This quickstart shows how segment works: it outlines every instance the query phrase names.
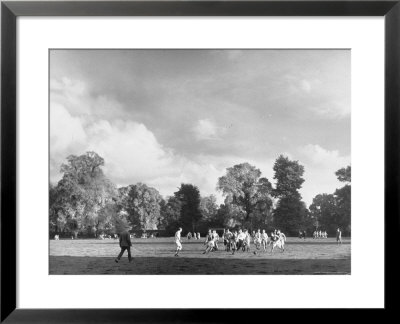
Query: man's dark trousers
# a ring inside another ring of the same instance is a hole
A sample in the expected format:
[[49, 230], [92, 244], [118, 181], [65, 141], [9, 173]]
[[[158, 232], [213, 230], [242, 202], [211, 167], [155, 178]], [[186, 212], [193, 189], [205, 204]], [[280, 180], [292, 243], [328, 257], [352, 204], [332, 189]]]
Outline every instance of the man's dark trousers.
[[122, 256], [126, 249], [128, 252], [128, 258], [130, 262], [132, 258], [131, 255], [131, 253], [130, 246], [121, 246], [121, 251], [118, 256], [117, 259], [120, 260]]
[[119, 238], [120, 248], [121, 246], [121, 251], [116, 260], [117, 263], [119, 261], [122, 256], [125, 250], [129, 251], [128, 252], [128, 258], [130, 263], [131, 259], [131, 253], [130, 248], [132, 245], [129, 232], [125, 231], [124, 232], [120, 234]]

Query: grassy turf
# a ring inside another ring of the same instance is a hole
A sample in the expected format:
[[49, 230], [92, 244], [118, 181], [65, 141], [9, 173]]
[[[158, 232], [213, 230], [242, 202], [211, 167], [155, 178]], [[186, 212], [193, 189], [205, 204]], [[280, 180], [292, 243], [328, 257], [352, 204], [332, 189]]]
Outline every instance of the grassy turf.
[[269, 247], [267, 252], [259, 251], [256, 255], [252, 253], [256, 249], [252, 243], [250, 252], [238, 252], [234, 255], [225, 251], [222, 243], [218, 244], [221, 250], [203, 255], [204, 245], [204, 240], [193, 240], [182, 239], [183, 249], [178, 257], [174, 257], [175, 245], [172, 238], [159, 238], [155, 239], [134, 239], [132, 250], [133, 261], [129, 264], [126, 252], [118, 264], [113, 261], [119, 252], [118, 240], [70, 240], [50, 241], [50, 251], [49, 274], [219, 274], [350, 274], [351, 266], [350, 252], [351, 246], [349, 239], [343, 239], [343, 244], [338, 246], [333, 238], [315, 240], [311, 238], [304, 240], [296, 238], [288, 238], [284, 253], [277, 249], [271, 254]]

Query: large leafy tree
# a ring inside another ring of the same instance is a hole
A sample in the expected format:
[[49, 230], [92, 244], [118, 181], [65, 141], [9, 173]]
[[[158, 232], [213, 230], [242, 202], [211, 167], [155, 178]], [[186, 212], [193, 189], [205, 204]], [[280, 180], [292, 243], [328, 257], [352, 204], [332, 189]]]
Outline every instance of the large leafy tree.
[[238, 205], [233, 204], [229, 201], [229, 197], [225, 198], [225, 203], [220, 205], [217, 214], [217, 218], [219, 222], [219, 223], [223, 223], [221, 224], [226, 227], [233, 228], [243, 224], [243, 220], [245, 214], [242, 208], [237, 206]]
[[258, 204], [263, 201], [270, 205], [272, 186], [266, 178], [261, 178], [261, 171], [248, 163], [243, 163], [234, 166], [226, 170], [226, 175], [219, 178], [217, 186], [217, 189], [221, 191], [226, 198], [225, 200], [225, 204], [232, 204], [238, 207], [243, 213], [242, 223], [246, 224], [251, 223], [251, 217]]
[[175, 233], [180, 224], [181, 210], [182, 205], [181, 200], [174, 196], [170, 196], [166, 201], [162, 201], [160, 205], [161, 207], [161, 216], [162, 221], [160, 225], [161, 228], [165, 229], [168, 234], [172, 234]]
[[67, 156], [67, 162], [61, 165], [61, 171], [64, 175], [55, 188], [50, 187], [50, 193], [52, 197], [50, 201], [50, 215], [52, 223], [56, 224], [57, 230], [72, 232], [76, 236], [80, 233], [97, 234], [96, 224], [99, 211], [117, 195], [116, 187], [107, 178], [104, 174], [102, 168], [104, 164], [104, 159], [94, 152], [89, 152], [79, 156], [73, 155]]
[[335, 174], [340, 182], [344, 182], [345, 184], [342, 188], [336, 189], [333, 194], [320, 194], [313, 198], [313, 202], [310, 206], [310, 210], [313, 221], [314, 228], [318, 228], [329, 231], [327, 232], [333, 235], [338, 227], [340, 227], [345, 235], [349, 235], [351, 231], [351, 166], [347, 166], [346, 168], [342, 168], [335, 172]]
[[301, 200], [301, 196], [299, 191], [304, 181], [303, 175], [304, 173], [304, 167], [297, 161], [293, 161], [281, 154], [276, 160], [273, 169], [275, 173], [273, 178], [276, 179], [276, 187], [274, 191], [275, 197], [279, 199], [277, 206], [274, 212], [274, 222], [275, 226], [291, 235], [296, 234], [300, 228], [304, 227], [304, 222], [308, 215], [306, 206]]
[[272, 222], [273, 201], [272, 194], [273, 189], [271, 184], [267, 178], [260, 178], [258, 182], [257, 200], [253, 213], [253, 218], [252, 216], [250, 228], [254, 229], [255, 228], [265, 228], [270, 226]]
[[199, 207], [202, 215], [203, 220], [208, 222], [212, 222], [216, 216], [218, 211], [218, 207], [216, 197], [213, 195], [209, 195], [211, 196], [201, 197], [201, 198]]
[[161, 212], [160, 214], [162, 198], [157, 190], [142, 183], [138, 183], [138, 184], [120, 188], [119, 190], [120, 196], [120, 205], [122, 210], [126, 211], [129, 222], [134, 230], [156, 230], [160, 224]]
[[180, 216], [180, 220], [184, 228], [188, 230], [195, 231], [198, 223], [202, 219], [202, 214], [200, 210], [200, 194], [199, 189], [195, 186], [191, 184], [181, 184], [181, 185], [178, 191], [173, 194], [179, 200], [181, 205]]
[[280, 155], [276, 160], [273, 167], [274, 172], [274, 178], [276, 181], [276, 187], [274, 191], [274, 195], [278, 198], [284, 197], [295, 196], [301, 198], [299, 190], [304, 182], [303, 173], [304, 175], [304, 166], [300, 165], [298, 161], [292, 161], [287, 157]]
[[337, 225], [337, 213], [336, 200], [333, 194], [319, 194], [314, 197], [309, 209], [311, 214], [313, 229], [318, 230], [326, 230], [329, 234], [333, 234], [336, 229]]
[[337, 210], [337, 226], [341, 227], [344, 234], [349, 235], [351, 231], [351, 166], [346, 166], [348, 167], [340, 169], [335, 173], [338, 178], [338, 180], [345, 183], [343, 187], [336, 190], [334, 194], [336, 200]]
[[200, 208], [202, 215], [201, 225], [200, 223], [199, 229], [204, 232], [211, 227], [221, 227], [225, 226], [226, 218], [229, 217], [229, 213], [224, 213], [224, 205], [218, 206], [216, 197], [213, 195], [209, 195], [211, 196], [201, 197]]
[[336, 171], [335, 174], [340, 182], [351, 183], [351, 166], [347, 166], [346, 168], [342, 168]]
[[101, 232], [109, 234], [118, 233], [131, 228], [131, 227], [127, 218], [128, 214], [125, 210], [121, 209], [120, 205], [117, 200], [107, 204], [98, 212], [98, 216], [96, 219], [95, 224], [98, 232], [102, 233]]
[[288, 196], [280, 198], [277, 204], [274, 214], [274, 223], [275, 227], [290, 235], [296, 235], [299, 229], [304, 229], [306, 221], [308, 217], [308, 211], [304, 202], [303, 202], [294, 196]]

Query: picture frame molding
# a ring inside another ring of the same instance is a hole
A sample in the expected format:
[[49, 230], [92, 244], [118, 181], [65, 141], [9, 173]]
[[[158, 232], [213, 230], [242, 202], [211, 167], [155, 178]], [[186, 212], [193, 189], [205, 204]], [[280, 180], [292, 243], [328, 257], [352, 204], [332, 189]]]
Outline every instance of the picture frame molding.
[[[400, 146], [399, 142], [400, 114], [400, 0], [392, 1], [336, 1], [330, 0], [298, 1], [261, 0], [261, 1], [69, 1], [1, 1], [1, 8], [1, 242], [1, 305], [0, 320], [9, 323], [59, 323], [116, 322], [120, 323], [153, 321], [158, 322], [207, 322], [211, 317], [202, 310], [142, 309], [23, 309], [17, 308], [16, 254], [17, 234], [16, 222], [17, 204], [17, 101], [16, 92], [17, 18], [23, 16], [217, 16], [384, 16], [385, 24], [385, 207], [385, 309], [390, 310], [396, 309], [395, 300], [390, 298], [399, 280], [395, 270], [389, 264], [397, 252], [395, 239], [399, 234], [400, 199], [399, 184]], [[245, 310], [219, 310], [212, 311], [212, 321], [224, 321], [228, 318], [233, 318]], [[250, 310], [252, 317], [261, 310]]]

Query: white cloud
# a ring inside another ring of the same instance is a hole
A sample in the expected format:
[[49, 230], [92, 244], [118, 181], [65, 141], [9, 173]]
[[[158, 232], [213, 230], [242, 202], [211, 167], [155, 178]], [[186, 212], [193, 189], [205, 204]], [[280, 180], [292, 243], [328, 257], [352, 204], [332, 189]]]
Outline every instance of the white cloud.
[[[163, 196], [172, 195], [182, 183], [191, 183], [198, 186], [202, 195], [216, 194], [219, 203], [224, 202], [221, 194], [215, 191], [218, 177], [222, 176], [227, 168], [239, 163], [248, 162], [261, 169], [264, 176], [273, 182], [273, 164], [277, 156], [261, 159], [244, 158], [239, 156], [203, 155], [188, 157], [162, 145], [152, 131], [145, 124], [126, 118], [122, 118], [119, 112], [123, 110], [120, 102], [102, 95], [94, 95], [85, 84], [79, 81], [65, 79], [60, 81], [52, 80], [51, 89], [50, 118], [50, 165], [51, 181], [57, 181], [61, 176], [58, 171], [60, 166], [69, 154], [83, 154], [87, 151], [92, 150], [100, 154], [105, 160], [104, 170], [109, 178], [118, 186], [143, 182], [158, 189]], [[337, 150], [330, 151], [316, 144], [308, 144], [295, 151], [284, 153], [292, 159], [298, 159], [305, 167], [305, 182], [301, 191], [306, 204], [310, 204], [314, 195], [324, 192], [332, 192], [340, 186], [333, 172], [351, 163], [349, 156], [341, 156]], [[192, 133], [198, 141], [221, 139], [227, 130], [209, 119], [199, 119], [192, 129]]]
[[315, 79], [316, 80], [310, 80], [302, 78], [296, 75], [288, 74], [287, 74], [283, 76], [283, 79], [291, 95], [305, 95], [310, 94], [313, 88], [313, 84], [320, 84], [319, 80]]
[[86, 134], [84, 128], [82, 124], [82, 119], [78, 117], [73, 117], [64, 106], [56, 103], [52, 103], [50, 113], [50, 133], [51, 153], [58, 153], [70, 150], [70, 146], [77, 142], [81, 143], [86, 140]]
[[288, 74], [283, 76], [288, 95], [297, 99], [294, 103], [303, 102], [303, 106], [316, 115], [321, 118], [328, 119], [342, 119], [350, 116], [351, 112], [351, 107], [349, 97], [343, 87], [343, 85], [337, 85], [341, 92], [343, 92], [342, 96], [338, 96], [335, 92], [335, 96], [332, 95], [332, 91], [327, 84], [322, 83], [318, 78], [313, 78], [305, 79], [295, 75]]
[[[57, 92], [56, 96], [52, 92], [50, 128], [50, 165], [51, 179], [54, 183], [62, 177], [58, 170], [69, 154], [83, 154], [87, 151], [95, 151], [105, 159], [105, 173], [114, 183], [120, 186], [142, 182], [152, 186], [159, 190], [163, 196], [172, 195], [182, 183], [191, 183], [198, 186], [202, 195], [215, 194], [216, 181], [223, 171], [205, 159], [196, 161], [179, 154], [168, 148], [161, 145], [154, 134], [144, 124], [129, 120], [98, 118], [94, 120], [87, 109], [76, 110], [76, 102], [85, 103], [92, 108], [99, 102], [99, 98], [91, 96], [83, 83], [78, 88], [75, 81], [65, 80], [61, 82], [53, 82], [52, 89]], [[215, 138], [219, 133], [215, 125], [207, 120], [202, 120], [198, 125], [198, 135], [202, 138]], [[74, 93], [74, 100], [69, 102], [70, 93]], [[102, 98], [107, 102], [109, 98]]]
[[316, 114], [321, 117], [329, 119], [340, 119], [345, 118], [350, 116], [351, 112], [351, 107], [349, 103], [336, 101], [329, 101], [315, 106], [311, 106], [310, 109]]
[[67, 78], [62, 78], [61, 80], [55, 79], [50, 79], [50, 99], [52, 103], [60, 104], [68, 108], [68, 112], [73, 116], [78, 116], [87, 115], [87, 117], [94, 116], [100, 116], [104, 118], [123, 117], [122, 115], [115, 115], [123, 111], [122, 106], [119, 102], [112, 98], [102, 95], [94, 95], [91, 91], [87, 84], [79, 80], [74, 80]]
[[349, 156], [340, 156], [338, 150], [334, 150], [330, 151], [316, 144], [309, 144], [300, 148], [300, 153], [302, 153], [305, 159], [311, 164], [315, 166], [332, 167], [342, 167], [351, 160]]
[[199, 119], [193, 128], [193, 131], [195, 136], [198, 141], [205, 140], [214, 140], [219, 139], [222, 134], [224, 133], [224, 129], [220, 127], [219, 127], [212, 121], [208, 119]]
[[310, 82], [304, 79], [300, 81], [300, 88], [307, 93], [310, 93], [312, 88]]

